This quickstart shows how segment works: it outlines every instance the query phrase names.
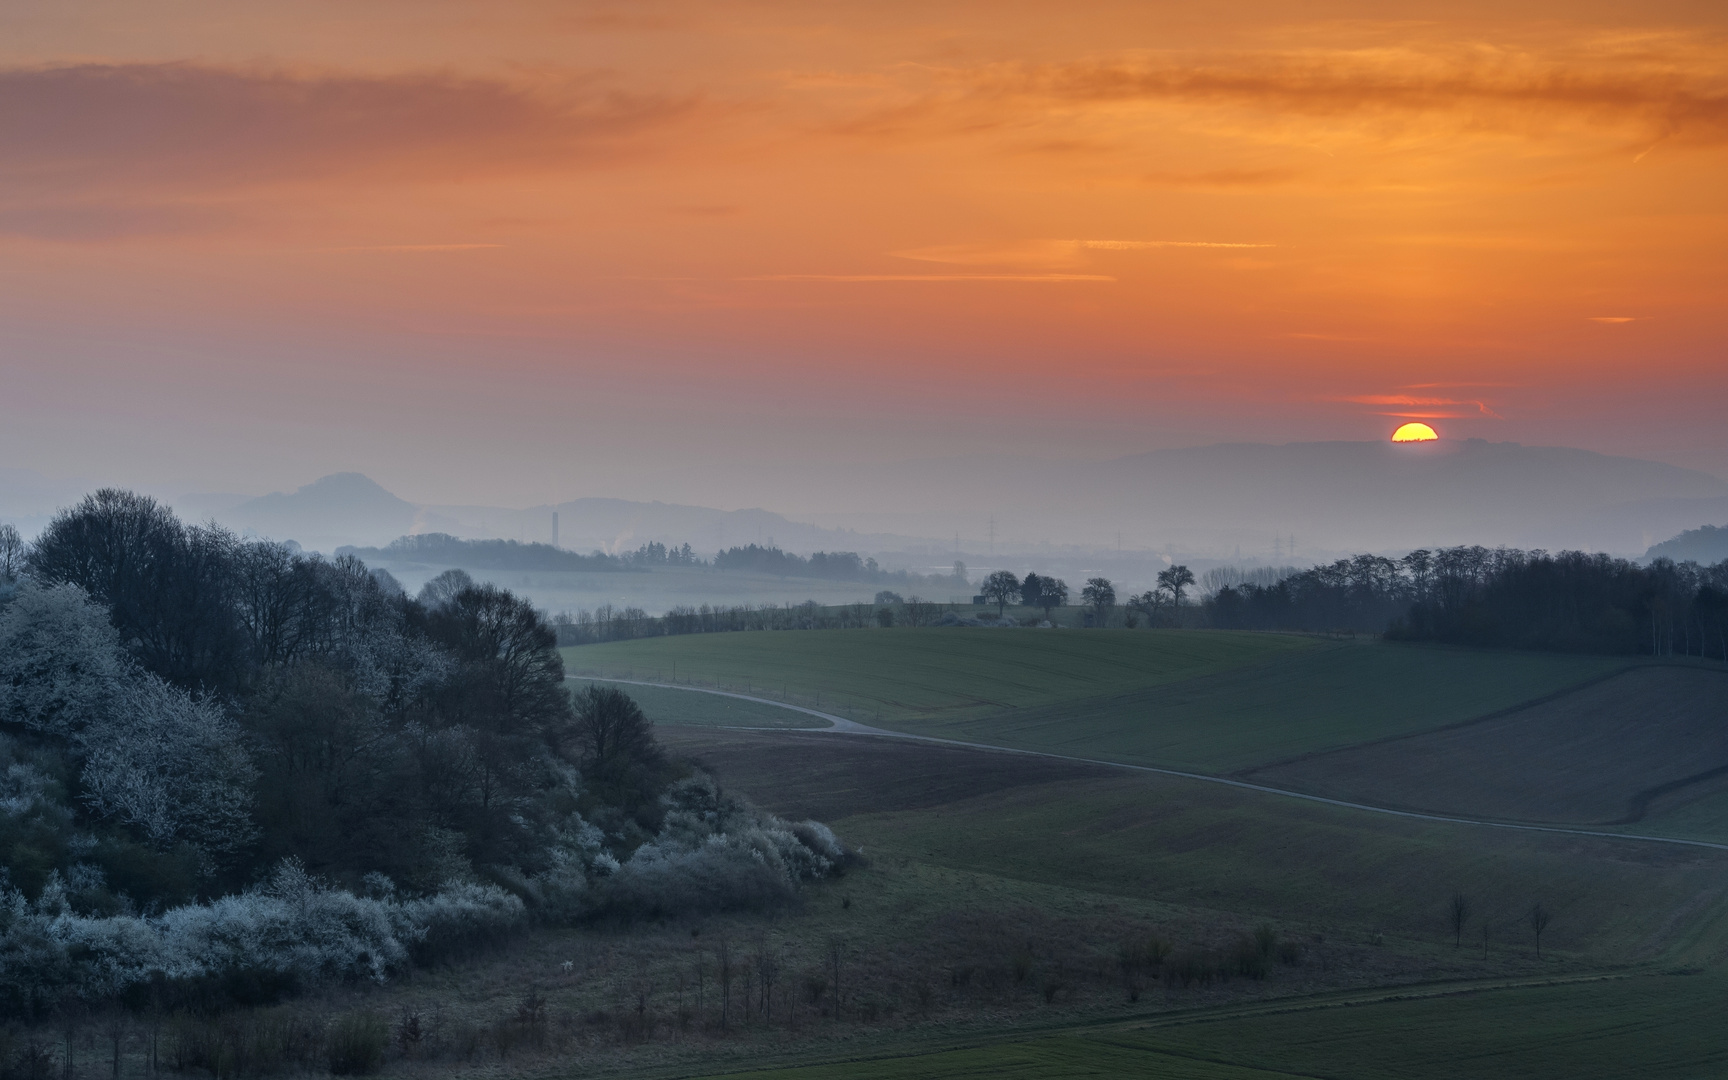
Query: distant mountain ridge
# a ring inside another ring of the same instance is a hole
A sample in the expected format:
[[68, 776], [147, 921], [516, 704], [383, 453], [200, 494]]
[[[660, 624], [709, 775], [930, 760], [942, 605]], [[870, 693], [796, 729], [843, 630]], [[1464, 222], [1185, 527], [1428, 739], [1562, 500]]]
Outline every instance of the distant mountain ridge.
[[[524, 545], [550, 545], [555, 513], [559, 522], [558, 548], [572, 552], [627, 553], [646, 543], [691, 544], [705, 556], [732, 545], [769, 542], [791, 549], [857, 549], [903, 543], [912, 538], [858, 533], [793, 522], [782, 515], [759, 509], [727, 511], [695, 506], [592, 497], [520, 510], [485, 506], [419, 505], [405, 501], [361, 473], [340, 473], [325, 476], [292, 492], [271, 494], [244, 500], [190, 496], [177, 501], [206, 512], [197, 514], [246, 533], [295, 541], [308, 548], [334, 553], [338, 548], [385, 549], [403, 537], [440, 533], [458, 541], [506, 540]], [[431, 560], [428, 552], [394, 552], [391, 557]]]
[[[1280, 563], [1358, 551], [1396, 551], [1456, 544], [1598, 550], [1632, 557], [1686, 530], [1728, 519], [1728, 480], [1697, 470], [1571, 448], [1445, 440], [1410, 447], [1381, 442], [1235, 443], [1148, 452], [1099, 463], [986, 457], [835, 467], [825, 484], [858, 507], [814, 524], [762, 509], [723, 510], [696, 505], [596, 497], [520, 509], [410, 503], [360, 473], [336, 473], [292, 491], [256, 497], [190, 496], [172, 501], [192, 520], [215, 520], [244, 533], [290, 540], [326, 553], [343, 546], [382, 547], [405, 535], [444, 533], [459, 539], [551, 544], [556, 515], [559, 549], [624, 554], [646, 543], [690, 544], [703, 558], [730, 547], [754, 544], [808, 554], [817, 550], [893, 554], [929, 570], [946, 565], [961, 548], [969, 561], [984, 562], [987, 535], [995, 534], [994, 552], [1052, 553], [1051, 541], [1076, 552], [1105, 550]], [[36, 509], [50, 492], [39, 476], [18, 473], [13, 495], [0, 471], [0, 506]]]
[[1645, 554], [1646, 561], [1664, 558], [1677, 562], [1690, 561], [1705, 565], [1712, 565], [1728, 559], [1728, 526], [1721, 527], [1706, 525], [1699, 528], [1687, 530], [1668, 540], [1650, 547]]
[[1105, 461], [1079, 462], [985, 456], [907, 461], [883, 466], [834, 469], [833, 489], [847, 492], [857, 509], [819, 514], [819, 521], [870, 531], [891, 524], [895, 532], [947, 537], [960, 526], [976, 552], [993, 526], [997, 550], [1032, 550], [1043, 541], [1112, 549], [1191, 554], [1282, 561], [1367, 550], [1390, 551], [1458, 544], [1601, 550], [1632, 556], [1679, 531], [1725, 516], [1712, 507], [1728, 504], [1728, 480], [1699, 470], [1585, 450], [1472, 439], [1409, 445], [1373, 442], [1226, 443], [1146, 452]]
[[1110, 462], [1099, 473], [1121, 492], [1133, 491], [1217, 528], [1279, 522], [1319, 546], [1376, 550], [1471, 543], [1638, 552], [1647, 545], [1638, 504], [1661, 498], [1683, 502], [1728, 497], [1728, 480], [1693, 469], [1563, 447], [1533, 447], [1473, 439], [1404, 446], [1385, 443], [1228, 444], [1139, 455]]
[[275, 493], [253, 498], [226, 509], [214, 509], [212, 515], [218, 522], [275, 539], [293, 539], [308, 548], [329, 551], [345, 544], [380, 544], [414, 531], [421, 508], [398, 497], [359, 472], [329, 474], [290, 493]]

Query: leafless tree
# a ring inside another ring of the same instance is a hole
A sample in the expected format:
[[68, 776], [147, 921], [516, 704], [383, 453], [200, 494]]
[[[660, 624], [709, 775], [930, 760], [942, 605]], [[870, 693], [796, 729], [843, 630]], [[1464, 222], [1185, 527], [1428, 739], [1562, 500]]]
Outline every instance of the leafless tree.
[[759, 940], [754, 960], [760, 996], [761, 1011], [765, 1022], [771, 1022], [773, 995], [773, 986], [779, 973], [780, 964], [777, 950], [769, 945], [763, 940]]
[[1450, 900], [1449, 913], [1450, 922], [1455, 933], [1455, 948], [1461, 947], [1461, 940], [1462, 930], [1466, 924], [1471, 913], [1471, 908], [1468, 900], [1462, 893], [1455, 893]]
[[734, 975], [728, 940], [722, 937], [717, 948], [717, 974], [721, 983], [722, 1000], [721, 1030], [725, 1031], [728, 1027], [731, 983]]
[[1007, 603], [1020, 596], [1021, 590], [1020, 582], [1016, 575], [1006, 569], [993, 572], [985, 578], [980, 588], [981, 594], [987, 602], [996, 602], [999, 606], [999, 617], [1004, 614]]
[[1081, 593], [1082, 599], [1093, 611], [1095, 625], [1102, 627], [1106, 624], [1110, 610], [1116, 603], [1116, 593], [1112, 582], [1102, 577], [1095, 577], [1088, 580]]
[[22, 572], [24, 559], [24, 544], [16, 527], [8, 523], [0, 524], [0, 583], [6, 583], [17, 579]]
[[834, 1018], [838, 1021], [843, 1001], [842, 994], [841, 972], [844, 941], [836, 935], [828, 939], [828, 965], [832, 973], [832, 987], [834, 1006]]
[[1160, 592], [1149, 590], [1144, 593], [1130, 596], [1124, 605], [1131, 611], [1136, 611], [1145, 615], [1149, 629], [1154, 628], [1156, 624], [1156, 616], [1162, 605]]
[[1159, 572], [1157, 576], [1157, 582], [1160, 588], [1169, 592], [1175, 607], [1180, 608], [1182, 604], [1183, 590], [1194, 585], [1196, 580], [1191, 570], [1186, 565], [1178, 564]]
[[1044, 611], [1047, 622], [1054, 607], [1066, 605], [1069, 597], [1069, 589], [1064, 580], [1046, 576], [1040, 579], [1040, 589], [1037, 603]]
[[1551, 913], [1539, 902], [1532, 906], [1528, 914], [1527, 919], [1535, 937], [1537, 958], [1541, 958], [1541, 937], [1551, 920]]

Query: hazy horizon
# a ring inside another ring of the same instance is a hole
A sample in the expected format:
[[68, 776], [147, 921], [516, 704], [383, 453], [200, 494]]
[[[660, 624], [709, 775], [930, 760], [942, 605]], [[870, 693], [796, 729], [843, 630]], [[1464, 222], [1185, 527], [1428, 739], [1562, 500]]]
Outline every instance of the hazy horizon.
[[1403, 418], [1429, 419], [1445, 437], [1566, 446], [1728, 473], [1728, 368], [1724, 368], [1724, 14], [1719, 5], [1330, 3], [1322, 7], [1095, 4], [1054, 12], [1037, 5], [568, 4], [208, 4], [145, 12], [120, 4], [14, 5], [0, 16], [0, 263], [10, 269], [0, 315], [0, 466], [159, 490], [263, 493], [353, 469], [413, 501], [526, 506], [591, 495], [840, 514], [852, 474], [981, 455], [1077, 462], [1228, 441], [1382, 440]]
[[[1402, 551], [1455, 544], [1593, 550], [1634, 557], [1683, 531], [1728, 519], [1728, 480], [1707, 473], [1569, 448], [1533, 447], [1475, 439], [1398, 446], [1378, 442], [1224, 443], [1095, 461], [976, 456], [824, 470], [831, 501], [798, 505], [776, 474], [753, 471], [739, 486], [690, 483], [667, 498], [590, 495], [526, 505], [403, 497], [362, 472], [339, 473], [277, 493], [199, 493], [147, 488], [189, 520], [215, 520], [248, 534], [295, 540], [328, 553], [342, 546], [380, 547], [407, 533], [446, 532], [462, 537], [550, 542], [553, 510], [563, 512], [561, 546], [574, 550], [628, 551], [645, 542], [690, 543], [704, 554], [740, 543], [773, 544], [804, 553], [824, 549], [898, 554], [897, 562], [1021, 553], [1201, 559], [1266, 564], [1319, 560], [1359, 551]], [[0, 518], [12, 517], [28, 531], [93, 486], [32, 480], [17, 469], [0, 473]], [[760, 496], [726, 506], [727, 490]]]

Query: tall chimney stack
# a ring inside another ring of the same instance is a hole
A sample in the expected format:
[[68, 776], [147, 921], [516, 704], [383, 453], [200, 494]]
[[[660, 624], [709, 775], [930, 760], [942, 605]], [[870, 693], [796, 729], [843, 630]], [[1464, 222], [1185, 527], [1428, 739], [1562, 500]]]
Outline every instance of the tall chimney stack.
[[552, 547], [559, 547], [559, 515], [557, 511], [553, 511], [552, 516]]

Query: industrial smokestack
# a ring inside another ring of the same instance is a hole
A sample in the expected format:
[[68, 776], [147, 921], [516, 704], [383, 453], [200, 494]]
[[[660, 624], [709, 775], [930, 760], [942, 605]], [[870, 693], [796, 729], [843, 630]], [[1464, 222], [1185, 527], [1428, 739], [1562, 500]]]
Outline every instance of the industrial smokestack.
[[552, 547], [559, 547], [559, 515], [557, 511], [552, 512]]

